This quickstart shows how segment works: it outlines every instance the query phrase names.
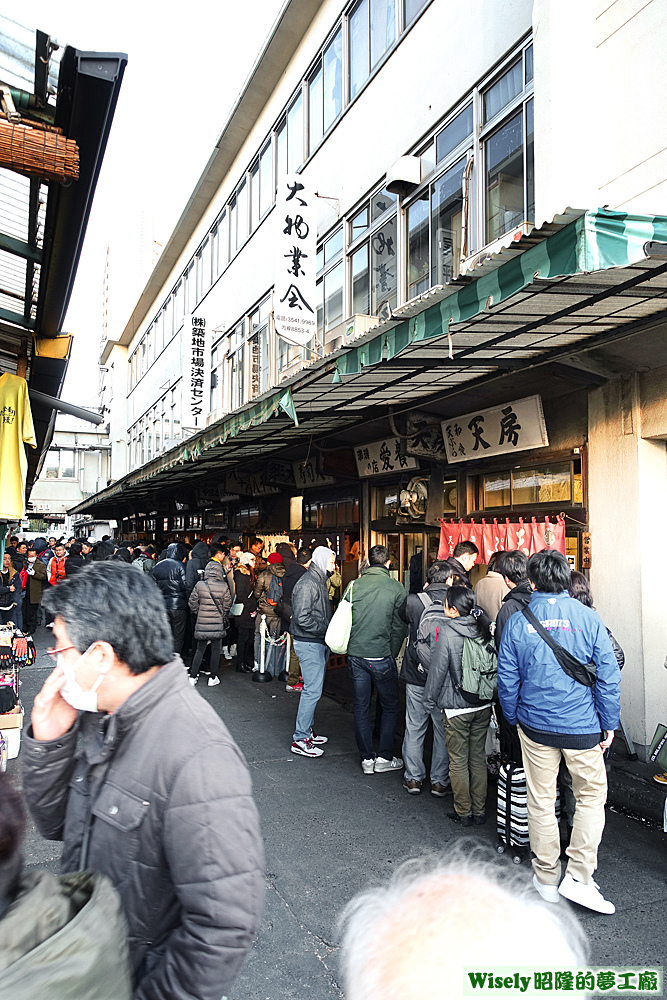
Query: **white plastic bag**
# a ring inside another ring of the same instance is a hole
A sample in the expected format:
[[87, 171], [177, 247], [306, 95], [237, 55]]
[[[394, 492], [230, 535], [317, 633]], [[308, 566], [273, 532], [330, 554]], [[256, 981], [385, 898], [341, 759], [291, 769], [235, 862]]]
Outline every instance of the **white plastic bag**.
[[341, 600], [327, 628], [325, 639], [326, 644], [333, 653], [342, 654], [346, 653], [350, 638], [352, 622], [352, 602], [353, 580], [348, 590]]

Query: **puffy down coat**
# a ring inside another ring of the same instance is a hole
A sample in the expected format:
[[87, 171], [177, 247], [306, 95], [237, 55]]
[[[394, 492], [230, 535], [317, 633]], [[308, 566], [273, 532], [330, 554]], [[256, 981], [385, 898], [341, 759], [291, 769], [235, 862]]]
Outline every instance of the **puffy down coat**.
[[167, 549], [167, 557], [156, 564], [153, 573], [153, 578], [162, 593], [167, 611], [184, 611], [188, 604], [188, 595], [185, 578], [185, 565], [174, 558], [177, 551], [177, 543], [171, 543]]
[[24, 793], [38, 829], [47, 840], [64, 840], [61, 871], [74, 872], [79, 869], [84, 831], [90, 828], [87, 867], [107, 875], [120, 894], [128, 924], [131, 962], [139, 980], [135, 1000], [220, 1000], [221, 994], [229, 994], [259, 925], [264, 899], [263, 847], [247, 764], [221, 719], [190, 685], [180, 656], [162, 667], [111, 716], [82, 712], [69, 732], [54, 741], [35, 741], [30, 727], [23, 738]]
[[204, 571], [204, 579], [195, 584], [189, 600], [189, 608], [196, 616], [196, 623], [194, 629], [195, 640], [214, 640], [223, 638], [226, 634], [228, 613], [232, 602], [232, 596], [224, 577], [223, 570], [219, 562], [213, 560], [208, 563]]

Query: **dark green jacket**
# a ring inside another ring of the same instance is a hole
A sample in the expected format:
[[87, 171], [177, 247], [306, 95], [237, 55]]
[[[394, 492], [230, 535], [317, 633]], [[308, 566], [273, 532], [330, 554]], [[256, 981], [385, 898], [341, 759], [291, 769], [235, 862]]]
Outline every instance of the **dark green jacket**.
[[352, 627], [347, 653], [352, 656], [368, 658], [378, 658], [398, 655], [407, 632], [406, 602], [407, 598], [405, 589], [401, 583], [391, 577], [385, 566], [371, 566], [362, 573], [361, 577], [354, 581], [352, 596]]

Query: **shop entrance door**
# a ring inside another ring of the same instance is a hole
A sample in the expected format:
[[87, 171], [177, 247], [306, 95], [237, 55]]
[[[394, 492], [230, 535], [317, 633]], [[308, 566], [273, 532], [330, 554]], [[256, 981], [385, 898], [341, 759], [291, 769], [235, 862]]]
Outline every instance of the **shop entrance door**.
[[408, 593], [416, 593], [422, 589], [423, 566], [423, 531], [417, 532], [406, 532], [401, 535], [402, 545], [402, 554], [401, 567], [402, 571], [401, 580]]

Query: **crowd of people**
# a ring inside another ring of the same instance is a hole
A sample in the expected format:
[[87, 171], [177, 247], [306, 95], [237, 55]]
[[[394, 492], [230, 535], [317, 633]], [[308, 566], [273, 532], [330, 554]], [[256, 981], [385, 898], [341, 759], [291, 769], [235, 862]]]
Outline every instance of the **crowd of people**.
[[[0, 596], [12, 621], [19, 607], [26, 630], [34, 631], [40, 606], [54, 633], [56, 667], [35, 699], [31, 723], [24, 735], [24, 792], [33, 817], [43, 836], [64, 841], [62, 871], [75, 874], [85, 867], [100, 874], [102, 887], [89, 883], [91, 903], [110, 881], [129, 927], [127, 963], [138, 996], [215, 996], [232, 981], [257, 928], [262, 909], [262, 848], [246, 764], [216, 711], [193, 691], [203, 673], [217, 687], [223, 659], [247, 674], [260, 669], [259, 643], [290, 637], [291, 657], [283, 663], [286, 690], [300, 694], [290, 751], [306, 758], [322, 758], [328, 739], [313, 728], [329, 658], [328, 638], [333, 612], [332, 581], [338, 581], [335, 551], [281, 543], [265, 558], [263, 539], [254, 537], [246, 547], [228, 538], [188, 546], [175, 541], [161, 551], [108, 538], [94, 543], [52, 538], [26, 543], [12, 537], [5, 553]], [[619, 723], [622, 651], [594, 609], [588, 581], [557, 551], [496, 553], [473, 589], [470, 574], [480, 555], [469, 540], [428, 567], [426, 584], [408, 594], [392, 573], [389, 550], [377, 544], [340, 599], [351, 606], [347, 661], [352, 686], [354, 730], [363, 775], [402, 772], [405, 792], [419, 796], [427, 782], [426, 733], [432, 727], [433, 740], [428, 779], [432, 796], [452, 799], [446, 815], [462, 827], [485, 824], [488, 776], [486, 745], [492, 717], [500, 728], [502, 756], [525, 770], [535, 898], [552, 905], [564, 897], [600, 913], [615, 912], [594, 879], [603, 827], [607, 782], [605, 756]], [[361, 914], [383, 918], [389, 902], [409, 919], [419, 911], [439, 913], [452, 871], [440, 868], [354, 902], [345, 915], [351, 978], [367, 975], [355, 941]], [[0, 856], [0, 901], [16, 892], [42, 893], [58, 910], [63, 884], [25, 880], [16, 860], [5, 873]], [[554, 806], [558, 782], [569, 825], [565, 876], [561, 877], [561, 840]], [[402, 758], [394, 753], [401, 709], [398, 668], [406, 692]], [[522, 900], [516, 914], [531, 920], [530, 902]], [[491, 895], [503, 907], [509, 899], [491, 885]]]

